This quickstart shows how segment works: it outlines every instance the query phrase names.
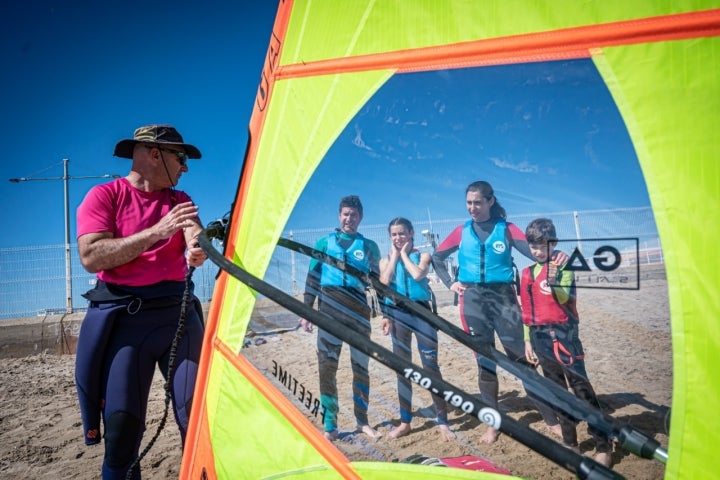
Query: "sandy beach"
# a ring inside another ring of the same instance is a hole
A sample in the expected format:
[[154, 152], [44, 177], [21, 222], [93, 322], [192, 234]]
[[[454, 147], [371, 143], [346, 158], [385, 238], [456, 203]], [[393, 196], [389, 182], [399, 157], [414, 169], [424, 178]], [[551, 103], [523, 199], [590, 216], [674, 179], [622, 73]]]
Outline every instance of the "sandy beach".
[[[671, 337], [664, 270], [660, 267], [642, 267], [640, 290], [583, 289], [579, 291], [580, 333], [585, 348], [588, 373], [606, 413], [643, 431], [667, 447], [672, 381]], [[86, 447], [83, 442], [73, 377], [74, 355], [39, 354], [17, 358], [0, 359], [0, 472], [5, 477], [36, 479], [52, 477], [83, 479], [98, 479], [103, 450], [101, 445]], [[449, 412], [450, 427], [457, 435], [456, 441], [444, 443], [434, 425], [430, 393], [414, 386], [412, 431], [402, 438], [372, 440], [354, 431], [350, 381], [349, 349], [344, 347], [338, 375], [341, 438], [335, 444], [350, 460], [401, 461], [415, 454], [438, 458], [472, 455], [485, 458], [519, 476], [531, 479], [573, 479], [573, 474], [504, 434], [492, 445], [480, 444], [479, 439], [487, 426], [456, 409]], [[317, 393], [317, 362], [315, 354], [315, 335], [287, 328], [298, 320], [288, 313], [263, 311], [259, 301], [251, 327], [255, 331], [243, 353], [322, 431], [321, 418], [304, 409], [298, 400], [272, 375], [273, 362], [285, 365], [294, 377]], [[371, 360], [370, 424], [386, 435], [399, 420], [395, 372]], [[142, 463], [143, 477], [155, 479], [178, 478], [182, 450], [171, 412], [166, 426]], [[472, 394], [477, 393], [477, 371], [470, 350], [440, 332], [440, 364], [444, 379]], [[533, 430], [553, 438], [514, 377], [500, 370], [500, 410]], [[615, 446], [612, 469], [629, 479], [660, 479], [665, 474], [662, 462], [640, 458]], [[164, 410], [164, 394], [159, 372], [152, 390], [145, 444], [155, 435]], [[459, 326], [458, 309], [450, 301], [440, 302], [438, 315]], [[582, 422], [578, 428], [582, 454], [593, 455], [592, 443]], [[375, 327], [372, 339], [390, 350], [390, 340]], [[412, 361], [419, 363], [416, 349]]]

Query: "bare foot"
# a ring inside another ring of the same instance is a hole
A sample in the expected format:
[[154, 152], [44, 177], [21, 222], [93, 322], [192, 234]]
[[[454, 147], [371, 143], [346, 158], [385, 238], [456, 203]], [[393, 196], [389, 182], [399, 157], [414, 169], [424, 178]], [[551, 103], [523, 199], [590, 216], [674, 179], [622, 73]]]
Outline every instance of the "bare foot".
[[368, 425], [364, 425], [363, 427], [362, 425], [361, 431], [371, 438], [376, 439], [380, 438], [383, 435]]
[[497, 439], [499, 435], [499, 431], [493, 427], [489, 426], [486, 431], [480, 438], [480, 443], [489, 444], [494, 443]]
[[411, 427], [409, 423], [401, 422], [399, 426], [391, 430], [388, 434], [388, 438], [398, 438], [408, 434], [411, 430]]
[[601, 453], [597, 453], [594, 457], [594, 460], [604, 466], [609, 467], [611, 466], [612, 462], [612, 458], [610, 452], [599, 452]]
[[548, 426], [548, 429], [556, 436], [560, 438], [562, 438], [562, 428], [560, 424], [556, 424], [552, 426]]
[[443, 424], [439, 424], [438, 426], [442, 439], [447, 442], [452, 441], [456, 439], [456, 437], [455, 433], [451, 431], [448, 425]]
[[327, 440], [332, 442], [339, 439], [339, 435], [338, 430], [331, 430], [333, 431], [328, 431], [324, 432], [324, 436]]

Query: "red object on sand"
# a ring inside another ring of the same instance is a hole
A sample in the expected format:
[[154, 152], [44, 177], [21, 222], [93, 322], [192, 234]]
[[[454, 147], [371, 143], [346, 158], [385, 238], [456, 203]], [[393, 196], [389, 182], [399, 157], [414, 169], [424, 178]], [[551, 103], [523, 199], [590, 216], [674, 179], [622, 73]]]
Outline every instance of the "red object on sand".
[[504, 468], [498, 466], [486, 459], [481, 457], [467, 455], [464, 456], [440, 458], [443, 464], [447, 465], [448, 467], [464, 469], [509, 475], [513, 475], [510, 471]]

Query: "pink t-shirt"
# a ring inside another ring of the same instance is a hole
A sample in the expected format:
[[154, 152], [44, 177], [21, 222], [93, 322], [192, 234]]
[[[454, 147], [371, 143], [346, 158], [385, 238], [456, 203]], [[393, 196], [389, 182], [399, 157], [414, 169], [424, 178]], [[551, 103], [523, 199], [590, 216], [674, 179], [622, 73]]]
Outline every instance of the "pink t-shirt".
[[[124, 177], [108, 183], [95, 186], [90, 190], [77, 210], [77, 237], [90, 233], [109, 232], [116, 238], [126, 237], [154, 225], [171, 210], [174, 205], [192, 200], [187, 194], [181, 191], [166, 189], [155, 192], [147, 192], [136, 189]], [[106, 282], [120, 285], [137, 286], [144, 286], [167, 280], [176, 281], [184, 281], [187, 270], [185, 255], [186, 246], [182, 229], [170, 238], [161, 240], [129, 263], [107, 270], [99, 271], [96, 277]]]

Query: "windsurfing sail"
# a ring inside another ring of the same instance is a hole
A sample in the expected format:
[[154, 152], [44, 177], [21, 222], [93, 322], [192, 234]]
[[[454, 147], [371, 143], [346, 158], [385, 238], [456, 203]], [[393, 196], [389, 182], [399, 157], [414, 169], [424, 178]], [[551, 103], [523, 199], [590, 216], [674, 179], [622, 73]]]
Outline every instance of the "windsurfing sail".
[[[715, 131], [720, 123], [720, 39], [720, 10], [714, 2], [585, 2], [563, 1], [551, 4], [506, 1], [402, 2], [376, 1], [322, 2], [281, 0], [250, 123], [250, 139], [230, 219], [224, 257], [256, 279], [270, 275], [277, 243], [300, 203], [307, 210], [322, 210], [312, 199], [328, 192], [338, 200], [359, 176], [387, 194], [396, 185], [373, 172], [382, 167], [400, 167], [421, 191], [438, 191], [420, 168], [429, 157], [458, 172], [448, 191], [457, 192], [484, 172], [462, 171], [485, 145], [476, 143], [455, 158], [442, 158], [440, 150], [472, 123], [468, 118], [438, 128], [431, 115], [418, 119], [433, 131], [421, 141], [407, 134], [397, 117], [421, 103], [407, 92], [422, 92], [437, 116], [454, 107], [448, 91], [464, 92], [460, 106], [479, 121], [492, 113], [494, 103], [481, 95], [500, 83], [535, 96], [543, 94], [533, 85], [562, 85], [569, 93], [582, 95], [582, 86], [599, 83], [622, 121], [644, 181], [662, 245], [669, 292], [673, 358], [673, 395], [666, 478], [709, 478], [720, 466], [714, 451], [714, 401], [720, 392], [720, 377], [709, 364], [720, 337], [715, 321], [720, 309], [715, 294], [720, 268], [710, 247], [716, 231], [699, 212], [718, 208], [720, 141]], [[258, 294], [249, 284], [223, 270], [215, 286], [181, 472], [181, 478], [251, 478], [307, 476], [314, 478], [396, 478], [399, 472], [411, 478], [471, 478], [462, 469], [347, 459], [242, 353]], [[348, 139], [367, 156], [343, 161], [337, 140]], [[348, 183], [316, 185], [311, 180], [321, 170], [329, 178], [346, 178]], [[532, 170], [536, 166], [518, 159], [494, 158], [494, 163]], [[378, 141], [386, 150], [371, 147], [368, 135], [384, 138], [388, 131], [397, 137], [391, 142]], [[382, 126], [369, 129], [357, 119], [381, 117]], [[535, 113], [549, 116], [557, 104], [541, 103]], [[564, 185], [546, 185], [548, 198]], [[548, 157], [545, 167], [556, 167]]]

